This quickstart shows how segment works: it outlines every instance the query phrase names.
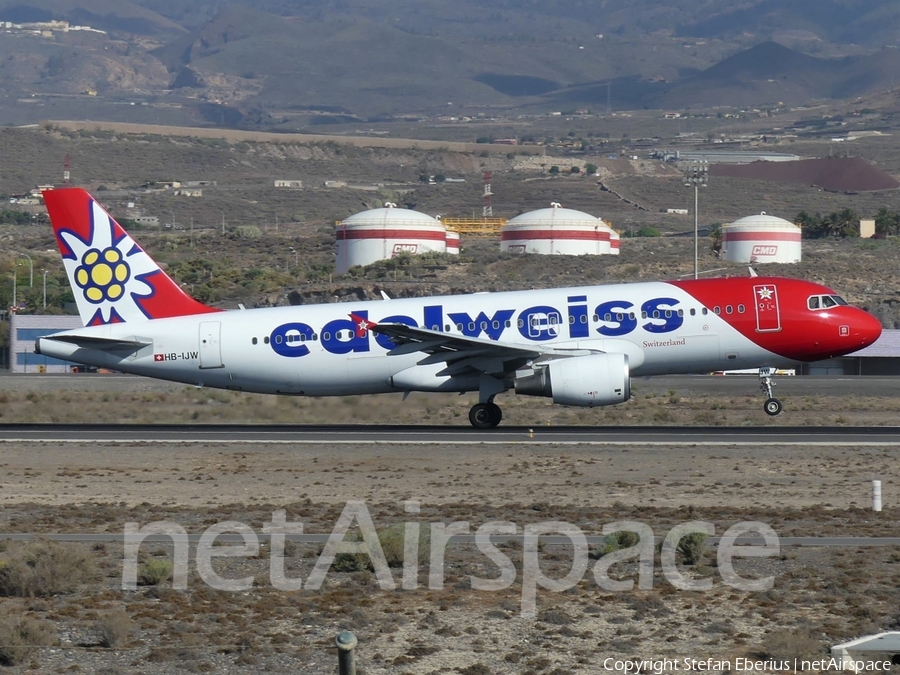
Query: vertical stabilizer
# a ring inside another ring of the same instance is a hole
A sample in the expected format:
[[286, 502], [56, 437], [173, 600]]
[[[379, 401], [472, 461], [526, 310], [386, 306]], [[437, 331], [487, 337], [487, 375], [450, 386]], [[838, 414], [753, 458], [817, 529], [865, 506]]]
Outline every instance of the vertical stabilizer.
[[220, 311], [205, 305], [188, 296], [122, 228], [87, 191], [79, 188], [47, 190], [42, 194], [84, 326], [130, 322]]

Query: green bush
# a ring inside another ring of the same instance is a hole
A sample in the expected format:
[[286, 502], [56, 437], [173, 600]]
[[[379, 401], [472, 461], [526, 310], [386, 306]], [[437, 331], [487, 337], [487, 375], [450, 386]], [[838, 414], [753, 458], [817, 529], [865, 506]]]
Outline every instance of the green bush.
[[[404, 524], [396, 524], [381, 529], [377, 531], [379, 541], [389, 567], [402, 567], [404, 559], [404, 552], [405, 528]], [[340, 553], [335, 557], [334, 568], [338, 572], [371, 571], [375, 570], [368, 553]], [[419, 560], [420, 564], [427, 561], [430, 554], [430, 528], [425, 524], [420, 529], [418, 551]], [[345, 541], [352, 542], [362, 541], [361, 533], [353, 532], [345, 536]]]
[[174, 567], [171, 561], [164, 559], [150, 559], [140, 565], [138, 577], [138, 584], [154, 586], [159, 584], [172, 578]]
[[682, 561], [687, 565], [694, 565], [698, 564], [704, 559], [708, 546], [708, 537], [705, 533], [699, 532], [691, 532], [680, 539], [676, 548], [677, 553], [681, 555]]
[[605, 536], [603, 542], [594, 549], [594, 557], [599, 558], [616, 551], [633, 547], [639, 543], [640, 539], [639, 535], [635, 532], [627, 531], [620, 531], [609, 534]]

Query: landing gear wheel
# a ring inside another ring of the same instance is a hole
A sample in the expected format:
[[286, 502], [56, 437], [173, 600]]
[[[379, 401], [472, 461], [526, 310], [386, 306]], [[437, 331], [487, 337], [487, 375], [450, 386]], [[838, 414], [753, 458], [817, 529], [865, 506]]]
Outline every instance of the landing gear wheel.
[[767, 414], [771, 416], [776, 416], [782, 412], [782, 405], [781, 401], [775, 398], [770, 398], [765, 401], [764, 409]]
[[496, 404], [490, 403], [480, 403], [475, 405], [470, 409], [469, 416], [470, 422], [475, 429], [488, 429], [496, 427], [500, 422], [502, 418], [502, 411]]

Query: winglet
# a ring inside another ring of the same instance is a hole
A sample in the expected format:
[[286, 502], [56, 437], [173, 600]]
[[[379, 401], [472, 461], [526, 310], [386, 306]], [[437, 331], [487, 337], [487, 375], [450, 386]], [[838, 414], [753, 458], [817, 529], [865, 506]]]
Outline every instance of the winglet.
[[348, 314], [356, 327], [356, 336], [360, 338], [366, 337], [368, 331], [377, 326], [375, 322], [353, 313]]

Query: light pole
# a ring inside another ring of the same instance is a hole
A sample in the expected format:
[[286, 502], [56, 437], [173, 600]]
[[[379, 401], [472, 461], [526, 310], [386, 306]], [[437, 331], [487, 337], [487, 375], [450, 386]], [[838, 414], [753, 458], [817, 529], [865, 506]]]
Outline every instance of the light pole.
[[20, 254], [25, 257], [29, 260], [30, 275], [29, 276], [29, 287], [33, 289], [33, 261], [31, 257], [25, 253]]
[[[17, 308], [17, 269], [19, 264], [18, 262], [14, 265], [13, 274], [13, 281], [12, 304], [12, 308]], [[12, 311], [16, 311], [15, 309]]]
[[46, 309], [47, 304], [46, 300], [47, 296], [47, 290], [46, 281], [48, 270], [44, 269], [42, 270], [43, 282], [43, 309]]
[[699, 234], [698, 225], [698, 198], [699, 186], [707, 184], [708, 176], [708, 164], [705, 160], [689, 164], [685, 173], [685, 186], [693, 186], [694, 190], [694, 259], [693, 263], [694, 279], [697, 279], [699, 274], [698, 267]]

